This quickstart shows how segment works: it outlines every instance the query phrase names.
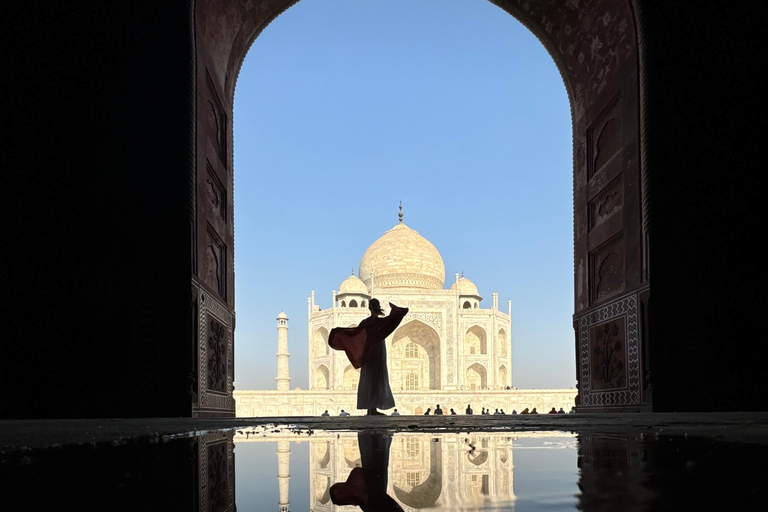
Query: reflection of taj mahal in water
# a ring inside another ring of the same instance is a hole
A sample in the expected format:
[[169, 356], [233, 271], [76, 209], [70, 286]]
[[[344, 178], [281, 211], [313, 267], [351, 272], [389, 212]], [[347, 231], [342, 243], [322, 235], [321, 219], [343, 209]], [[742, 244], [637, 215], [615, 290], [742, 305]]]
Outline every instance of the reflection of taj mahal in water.
[[[501, 502], [508, 506], [515, 501], [513, 478], [513, 447], [515, 439], [522, 437], [574, 437], [567, 434], [541, 433], [442, 433], [438, 436], [421, 433], [395, 433], [390, 450], [387, 492], [407, 511], [419, 510], [428, 508]], [[235, 442], [277, 442], [278, 467], [277, 476], [280, 497], [279, 510], [288, 512], [290, 504], [289, 494], [291, 442], [309, 442], [309, 472], [310, 510], [314, 512], [359, 509], [352, 507], [337, 507], [331, 502], [329, 491], [331, 484], [345, 481], [352, 469], [361, 465], [361, 457], [356, 433], [318, 432], [307, 440], [293, 434], [267, 437], [255, 436], [248, 438], [243, 434], [236, 435]]]
[[445, 288], [445, 267], [440, 253], [428, 240], [404, 224], [401, 206], [399, 222], [371, 245], [361, 259], [358, 277], [353, 274], [340, 284], [338, 292], [332, 291], [331, 307], [323, 309], [315, 302], [314, 290], [308, 300], [308, 365], [310, 389], [289, 391], [288, 317], [283, 312], [278, 316], [277, 393], [261, 391], [235, 391], [238, 416], [315, 415], [327, 410], [335, 416], [342, 409], [354, 412], [360, 371], [353, 368], [344, 353], [328, 348], [328, 335], [332, 328], [355, 326], [370, 314], [366, 306], [372, 298], [377, 297], [388, 314], [388, 302], [407, 307], [411, 310], [396, 331], [386, 339], [390, 383], [398, 409], [403, 414], [420, 414], [440, 403], [447, 414], [451, 407], [461, 414], [468, 403], [474, 403], [479, 414], [481, 406], [511, 410], [536, 407], [542, 412], [552, 407], [570, 410], [577, 390], [511, 390], [511, 300], [507, 304], [507, 312], [499, 311], [498, 294], [493, 292], [491, 308], [482, 308], [478, 289], [470, 280], [458, 274], [449, 288]]

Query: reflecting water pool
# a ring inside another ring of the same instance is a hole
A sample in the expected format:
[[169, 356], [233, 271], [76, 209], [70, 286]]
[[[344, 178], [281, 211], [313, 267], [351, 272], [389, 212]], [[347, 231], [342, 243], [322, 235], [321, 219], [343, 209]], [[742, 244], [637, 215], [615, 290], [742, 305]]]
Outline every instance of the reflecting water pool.
[[18, 451], [0, 457], [0, 488], [4, 510], [42, 510], [75, 508], [79, 510], [290, 511], [407, 511], [420, 510], [441, 511], [676, 510], [763, 508], [767, 447], [683, 436], [542, 432], [393, 432], [385, 431], [335, 432], [309, 431], [289, 426], [202, 433], [197, 435], [157, 437], [109, 444]]

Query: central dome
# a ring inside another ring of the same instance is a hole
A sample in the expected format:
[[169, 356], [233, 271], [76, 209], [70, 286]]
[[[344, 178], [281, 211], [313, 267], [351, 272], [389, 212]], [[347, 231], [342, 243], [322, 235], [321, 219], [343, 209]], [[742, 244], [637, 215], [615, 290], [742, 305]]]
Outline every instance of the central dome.
[[370, 291], [371, 287], [371, 271], [374, 275], [374, 289], [393, 288], [443, 289], [445, 274], [443, 259], [437, 249], [426, 239], [400, 221], [396, 226], [388, 231], [371, 245], [362, 257], [358, 274]]

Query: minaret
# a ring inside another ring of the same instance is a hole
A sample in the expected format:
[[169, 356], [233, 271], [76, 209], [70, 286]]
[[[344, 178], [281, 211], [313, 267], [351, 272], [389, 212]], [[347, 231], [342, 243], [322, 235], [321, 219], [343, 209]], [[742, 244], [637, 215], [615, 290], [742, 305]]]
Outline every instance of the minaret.
[[278, 361], [276, 382], [277, 380], [277, 390], [282, 391], [288, 391], [290, 388], [289, 365], [288, 338], [288, 318], [286, 314], [281, 311], [277, 318], [278, 323], [277, 327], [278, 333], [278, 344], [277, 359]]
[[290, 441], [286, 440], [277, 441], [278, 474], [279, 494], [279, 512], [289, 512], [289, 492], [290, 470]]

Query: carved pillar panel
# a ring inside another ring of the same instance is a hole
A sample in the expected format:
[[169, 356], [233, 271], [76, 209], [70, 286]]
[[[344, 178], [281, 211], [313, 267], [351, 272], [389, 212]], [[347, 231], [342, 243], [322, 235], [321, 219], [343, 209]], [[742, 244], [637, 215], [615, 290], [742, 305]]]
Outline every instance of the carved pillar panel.
[[222, 92], [223, 86], [217, 79], [217, 74], [210, 71], [210, 61], [204, 48], [198, 46], [197, 63], [197, 104], [196, 165], [194, 181], [193, 254], [193, 294], [197, 296], [197, 336], [195, 340], [196, 354], [196, 395], [192, 397], [193, 415], [234, 416], [234, 400], [232, 396], [234, 376], [233, 332], [234, 328], [234, 240], [231, 108]]
[[641, 403], [641, 353], [639, 323], [640, 317], [640, 306], [639, 295], [635, 293], [593, 310], [589, 314], [581, 316], [577, 319], [578, 357], [581, 409], [615, 407], [639, 407]]
[[235, 406], [233, 395], [234, 356], [233, 351], [234, 327], [234, 316], [225, 305], [219, 301], [210, 293], [200, 288], [198, 302], [197, 387], [197, 403], [193, 410], [194, 416], [216, 415], [234, 416]]

